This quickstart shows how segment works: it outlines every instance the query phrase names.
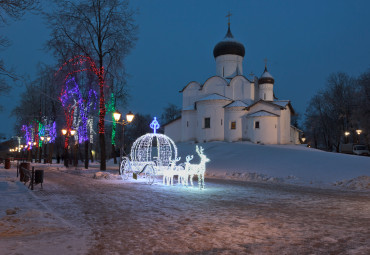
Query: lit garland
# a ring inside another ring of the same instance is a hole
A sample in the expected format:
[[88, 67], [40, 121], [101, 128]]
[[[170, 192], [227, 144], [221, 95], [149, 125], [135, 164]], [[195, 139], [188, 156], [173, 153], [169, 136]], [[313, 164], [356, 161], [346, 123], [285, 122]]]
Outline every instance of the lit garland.
[[100, 94], [99, 105], [99, 133], [103, 133], [105, 132], [104, 127], [104, 119], [106, 112], [105, 104], [104, 91], [105, 82], [104, 79], [104, 67], [102, 67], [98, 68], [95, 63], [90, 57], [82, 55], [79, 55], [72, 58], [67, 61], [61, 66], [57, 72], [57, 73], [63, 69], [66, 65], [70, 64], [74, 66], [81, 66], [87, 63], [88, 64], [90, 68], [84, 68], [72, 71], [66, 75], [65, 81], [73, 74], [86, 71], [92, 71], [98, 77], [99, 83]]
[[54, 120], [53, 124], [48, 126], [49, 128], [50, 143], [53, 143], [55, 140], [57, 136], [56, 127], [56, 123]]
[[[74, 78], [70, 78], [72, 79], [67, 80], [65, 86], [66, 87], [61, 90], [60, 100], [64, 109], [64, 113], [66, 118], [67, 132], [70, 132], [71, 128], [72, 128], [74, 112], [79, 102], [75, 100], [76, 94], [78, 99], [80, 98], [79, 95], [79, 91], [78, 84], [76, 83]], [[65, 148], [67, 148], [68, 147], [69, 137], [70, 136], [66, 135], [65, 140]], [[72, 86], [68, 86], [71, 84], [72, 82]]]
[[111, 143], [112, 145], [116, 145], [115, 141], [116, 129], [116, 122], [114, 118], [115, 104], [115, 98], [113, 93], [111, 93], [111, 99], [109, 103], [105, 106], [108, 112], [111, 112], [112, 116], [112, 130]]
[[[45, 128], [43, 124], [39, 122], [38, 123], [38, 131], [39, 129], [38, 133], [39, 137], [44, 136], [45, 136]], [[42, 146], [43, 141], [40, 139], [39, 140], [39, 147], [43, 147]]]
[[92, 110], [95, 110], [96, 106], [96, 102], [97, 96], [95, 91], [91, 89], [89, 91], [88, 98], [86, 104], [85, 103], [81, 95], [82, 94], [79, 94], [79, 98], [80, 114], [82, 124], [80, 125], [78, 129], [79, 139], [79, 143], [82, 143], [89, 140], [89, 135], [87, 129], [89, 112]]
[[23, 125], [22, 125], [22, 131], [24, 131], [25, 132], [24, 137], [26, 141], [26, 143], [28, 150], [32, 149], [32, 128], [31, 126]]

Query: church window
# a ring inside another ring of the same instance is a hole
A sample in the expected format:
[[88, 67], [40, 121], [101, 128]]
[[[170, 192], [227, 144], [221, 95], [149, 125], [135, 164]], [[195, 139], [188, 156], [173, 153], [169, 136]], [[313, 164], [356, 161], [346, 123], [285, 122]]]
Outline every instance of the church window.
[[260, 124], [259, 121], [256, 121], [255, 124], [255, 128], [258, 129], [260, 128]]
[[221, 127], [223, 124], [223, 120], [221, 118]]
[[210, 128], [210, 118], [208, 117], [206, 118], [204, 118], [204, 128]]
[[189, 127], [189, 122], [187, 120], [187, 127]]
[[232, 122], [231, 123], [230, 129], [236, 129], [236, 122], [234, 121]]
[[264, 100], [266, 100], [266, 93], [264, 93]]

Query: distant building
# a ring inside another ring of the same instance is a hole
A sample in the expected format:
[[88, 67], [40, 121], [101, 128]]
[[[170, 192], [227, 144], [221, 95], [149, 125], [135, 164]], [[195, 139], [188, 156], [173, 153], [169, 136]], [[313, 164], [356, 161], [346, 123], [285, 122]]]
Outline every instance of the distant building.
[[299, 143], [299, 130], [290, 125], [291, 117], [294, 111], [289, 100], [276, 100], [273, 89], [275, 80], [268, 71], [266, 66], [260, 78], [254, 77], [252, 81], [243, 76], [243, 60], [245, 53], [244, 45], [233, 38], [229, 24], [226, 37], [214, 47], [213, 53], [216, 63], [216, 75], [211, 77], [203, 84], [193, 81], [189, 83], [180, 91], [183, 95], [182, 112], [182, 117], [164, 125], [165, 133], [175, 141], [195, 141], [199, 142], [216, 141], [237, 141], [246, 140], [254, 143], [275, 144], [284, 144]]

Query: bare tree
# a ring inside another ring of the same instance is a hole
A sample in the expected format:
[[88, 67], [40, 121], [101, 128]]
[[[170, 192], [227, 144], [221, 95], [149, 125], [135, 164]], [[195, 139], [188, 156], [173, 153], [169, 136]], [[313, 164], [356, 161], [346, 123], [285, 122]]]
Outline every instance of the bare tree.
[[352, 78], [344, 73], [339, 72], [329, 75], [325, 89], [319, 92], [311, 99], [306, 111], [306, 117], [305, 124], [306, 132], [311, 140], [313, 140], [315, 145], [320, 147], [324, 147], [328, 150], [334, 149], [338, 152], [340, 144], [344, 138], [344, 132], [349, 131], [353, 132], [356, 129], [354, 121], [354, 112], [357, 106], [356, 99], [355, 79]]
[[179, 117], [181, 116], [181, 108], [174, 104], [170, 103], [164, 108], [163, 112], [161, 116], [162, 126], [167, 123], [174, 120]]
[[100, 170], [106, 170], [105, 130], [104, 125], [104, 120], [106, 112], [105, 105], [105, 95], [107, 92], [107, 78], [113, 75], [118, 79], [118, 70], [123, 69], [123, 60], [133, 47], [136, 40], [136, 32], [137, 28], [134, 23], [134, 12], [129, 9], [129, 4], [128, 0], [121, 1], [117, 0], [82, 0], [78, 3], [66, 0], [55, 1], [57, 9], [50, 14], [46, 14], [48, 22], [52, 31], [51, 38], [48, 42], [49, 47], [59, 59], [77, 51], [82, 54], [94, 60], [98, 73], [100, 86], [99, 97], [100, 95], [99, 106], [100, 111], [99, 118], [99, 140], [101, 155], [101, 161]]
[[[362, 134], [361, 135], [366, 143], [370, 145], [370, 69], [359, 76], [356, 83], [357, 87], [357, 92], [356, 96], [357, 102], [357, 106], [355, 109], [355, 123], [358, 128], [362, 130]], [[361, 141], [360, 136], [358, 141], [362, 142]]]

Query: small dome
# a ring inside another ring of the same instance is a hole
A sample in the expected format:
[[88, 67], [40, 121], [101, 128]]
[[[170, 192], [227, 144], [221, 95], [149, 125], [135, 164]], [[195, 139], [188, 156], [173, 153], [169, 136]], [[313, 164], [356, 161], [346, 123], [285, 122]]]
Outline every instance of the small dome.
[[230, 54], [233, 55], [238, 55], [242, 57], [246, 56], [245, 55], [245, 49], [242, 43], [239, 42], [235, 40], [232, 34], [229, 25], [228, 30], [226, 35], [222, 41], [216, 44], [213, 51], [214, 58], [218, 57], [218, 56]]
[[264, 72], [258, 80], [258, 83], [261, 84], [269, 83], [274, 84], [274, 79], [270, 73], [268, 71], [266, 65], [265, 68]]

